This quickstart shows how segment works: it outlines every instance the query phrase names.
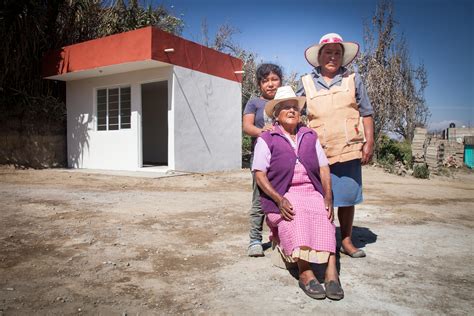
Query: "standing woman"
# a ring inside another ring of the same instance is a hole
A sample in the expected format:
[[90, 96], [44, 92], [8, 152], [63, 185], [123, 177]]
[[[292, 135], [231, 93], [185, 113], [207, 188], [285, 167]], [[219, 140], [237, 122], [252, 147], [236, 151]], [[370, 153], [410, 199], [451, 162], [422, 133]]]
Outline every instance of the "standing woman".
[[[260, 92], [260, 97], [249, 100], [246, 105], [243, 114], [243, 131], [248, 135], [252, 137], [252, 154], [250, 163], [252, 164], [253, 160], [253, 153], [256, 140], [263, 132], [273, 128], [271, 124], [265, 124], [264, 111], [265, 105], [269, 100], [273, 100], [277, 90], [282, 84], [282, 71], [280, 67], [276, 65], [268, 63], [264, 63], [257, 68], [256, 75], [257, 82]], [[249, 233], [250, 241], [248, 248], [248, 255], [251, 257], [259, 257], [264, 256], [262, 244], [262, 229], [264, 218], [264, 214], [261, 208], [260, 197], [254, 174], [252, 173], [253, 180], [252, 185], [253, 192], [252, 199], [252, 205], [249, 213], [250, 217], [250, 229]]]
[[309, 47], [305, 52], [306, 59], [314, 68], [311, 74], [303, 76], [297, 94], [306, 96], [308, 121], [308, 125], [316, 131], [329, 161], [334, 202], [334, 207], [338, 207], [338, 217], [340, 225], [342, 244], [341, 251], [353, 258], [365, 257], [365, 252], [355, 247], [351, 240], [355, 205], [363, 202], [361, 164], [366, 164], [372, 159], [374, 142], [373, 131], [373, 109], [359, 74], [350, 72], [345, 67], [353, 61], [359, 50], [359, 44], [352, 42], [344, 42], [341, 36], [335, 33], [330, 33], [325, 35], [320, 39], [319, 44]]

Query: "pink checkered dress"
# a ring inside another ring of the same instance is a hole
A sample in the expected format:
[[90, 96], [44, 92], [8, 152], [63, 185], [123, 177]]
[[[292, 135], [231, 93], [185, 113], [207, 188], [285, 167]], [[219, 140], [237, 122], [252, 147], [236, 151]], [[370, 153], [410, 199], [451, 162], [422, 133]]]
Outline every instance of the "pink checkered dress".
[[309, 178], [305, 169], [298, 161], [295, 166], [294, 174], [290, 189], [285, 195], [292, 205], [295, 213], [293, 221], [285, 221], [280, 214], [272, 213], [267, 214], [266, 221], [272, 232], [272, 239], [275, 239], [286, 256], [291, 256], [294, 251], [302, 247], [306, 248], [308, 247], [318, 252], [328, 252], [335, 253], [336, 244], [335, 231], [335, 225], [329, 221], [322, 196], [319, 192], [315, 190]]

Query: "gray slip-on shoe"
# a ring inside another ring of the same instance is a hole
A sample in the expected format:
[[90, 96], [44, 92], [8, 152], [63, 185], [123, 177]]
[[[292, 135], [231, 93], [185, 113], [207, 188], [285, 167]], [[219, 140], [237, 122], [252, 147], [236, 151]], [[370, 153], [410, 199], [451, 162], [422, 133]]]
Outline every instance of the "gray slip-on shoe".
[[341, 300], [344, 296], [344, 292], [339, 282], [332, 280], [328, 282], [325, 282], [326, 293], [326, 297], [333, 300]]
[[256, 243], [251, 245], [248, 247], [248, 256], [251, 257], [263, 257], [264, 255], [263, 247], [262, 246], [260, 243]]
[[318, 283], [316, 279], [312, 279], [314, 280], [309, 281], [307, 285], [304, 285], [303, 282], [299, 281], [299, 286], [303, 291], [305, 294], [312, 298], [317, 299], [324, 299], [326, 296], [326, 292], [324, 288], [321, 284]]
[[366, 253], [362, 249], [358, 249], [358, 250], [350, 254], [347, 252], [345, 250], [342, 246], [340, 249], [340, 252], [346, 255], [351, 257], [352, 258], [361, 258], [366, 257]]

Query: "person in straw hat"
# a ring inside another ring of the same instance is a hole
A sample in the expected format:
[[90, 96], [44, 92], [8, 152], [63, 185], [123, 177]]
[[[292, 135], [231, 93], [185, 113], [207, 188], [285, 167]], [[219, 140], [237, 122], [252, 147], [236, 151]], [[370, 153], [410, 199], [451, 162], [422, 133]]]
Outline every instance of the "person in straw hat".
[[352, 230], [355, 206], [363, 201], [362, 188], [361, 164], [366, 164], [372, 159], [374, 143], [373, 130], [373, 110], [360, 76], [349, 71], [346, 66], [350, 64], [358, 54], [359, 47], [357, 43], [344, 41], [340, 35], [335, 33], [330, 33], [323, 36], [318, 43], [309, 47], [305, 52], [306, 59], [314, 68], [312, 73], [302, 77], [297, 95], [306, 96], [308, 126], [316, 131], [329, 161], [330, 166], [334, 207], [338, 207], [338, 215], [341, 231], [342, 248], [339, 250], [353, 258], [365, 257], [365, 252], [355, 247], [352, 241]]
[[[287, 262], [296, 262], [299, 270], [299, 287], [309, 296], [316, 299], [330, 298], [336, 300], [343, 299], [344, 293], [340, 284], [337, 270], [335, 253], [336, 247], [334, 216], [332, 201], [330, 172], [327, 159], [321, 146], [317, 134], [311, 129], [300, 124], [301, 111], [305, 103], [305, 97], [297, 97], [290, 86], [279, 87], [274, 98], [265, 105], [265, 113], [274, 120], [274, 128], [261, 134], [256, 143], [252, 168], [259, 188], [262, 208], [266, 215], [266, 221], [271, 230], [271, 240], [276, 243], [282, 255]], [[325, 289], [318, 281], [309, 263], [327, 263], [325, 274]]]

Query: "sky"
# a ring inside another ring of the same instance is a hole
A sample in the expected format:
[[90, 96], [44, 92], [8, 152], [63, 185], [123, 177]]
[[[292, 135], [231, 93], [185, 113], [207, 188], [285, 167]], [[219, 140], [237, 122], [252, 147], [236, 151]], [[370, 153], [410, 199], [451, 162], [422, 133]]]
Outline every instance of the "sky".
[[[220, 25], [228, 24], [240, 30], [232, 39], [242, 48], [257, 53], [259, 61], [277, 63], [282, 66], [285, 74], [295, 71], [300, 75], [311, 71], [311, 67], [304, 58], [304, 50], [313, 44], [318, 43], [321, 36], [327, 33], [339, 33], [344, 40], [359, 42], [363, 51], [363, 23], [370, 20], [375, 11], [377, 0], [275, 0], [271, 1], [245, 0], [153, 0], [157, 4], [162, 4], [173, 14], [183, 19], [185, 24], [182, 37], [197, 42], [202, 42], [201, 26], [203, 19], [207, 21], [210, 38], [214, 35]], [[428, 74], [428, 86], [425, 91], [425, 99], [431, 113], [429, 129], [444, 129], [452, 122], [459, 126], [474, 127], [474, 21], [474, 2], [469, 0], [393, 0], [394, 17], [397, 22], [395, 31], [406, 37], [413, 65], [424, 64]]]

